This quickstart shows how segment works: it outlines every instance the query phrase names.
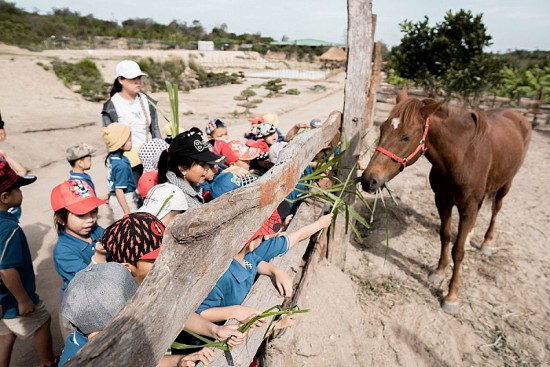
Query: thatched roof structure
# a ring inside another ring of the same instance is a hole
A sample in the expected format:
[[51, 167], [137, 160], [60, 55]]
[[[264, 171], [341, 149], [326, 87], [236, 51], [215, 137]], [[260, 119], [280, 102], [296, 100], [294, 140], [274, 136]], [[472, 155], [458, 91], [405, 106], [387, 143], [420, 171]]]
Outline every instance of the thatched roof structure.
[[347, 55], [346, 51], [345, 51], [340, 48], [336, 47], [332, 47], [319, 57], [321, 61], [331, 61], [342, 62], [346, 60], [347, 59]]

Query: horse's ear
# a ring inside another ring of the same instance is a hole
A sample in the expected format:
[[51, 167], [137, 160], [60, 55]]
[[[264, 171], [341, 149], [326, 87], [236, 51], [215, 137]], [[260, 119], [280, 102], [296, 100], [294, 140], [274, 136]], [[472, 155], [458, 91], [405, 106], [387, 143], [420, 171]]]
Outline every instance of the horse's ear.
[[408, 93], [407, 88], [404, 87], [397, 93], [396, 98], [396, 102], [397, 104], [407, 99], [408, 99]]
[[421, 113], [425, 118], [435, 113], [436, 112], [443, 117], [448, 115], [448, 110], [446, 106], [444, 106], [444, 101], [442, 101], [438, 102], [432, 99], [425, 99], [421, 101], [424, 105], [420, 110]]

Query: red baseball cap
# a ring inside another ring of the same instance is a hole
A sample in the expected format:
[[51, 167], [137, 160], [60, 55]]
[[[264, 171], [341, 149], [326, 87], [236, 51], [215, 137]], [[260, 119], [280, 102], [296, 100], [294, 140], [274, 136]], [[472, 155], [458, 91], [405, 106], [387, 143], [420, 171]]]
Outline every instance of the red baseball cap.
[[247, 146], [238, 140], [232, 140], [224, 145], [221, 150], [221, 154], [227, 158], [226, 162], [227, 164], [235, 162], [239, 160], [252, 160], [260, 155], [261, 152], [259, 148], [252, 148]]
[[37, 180], [36, 176], [21, 176], [16, 173], [9, 165], [7, 161], [0, 157], [0, 193], [8, 191], [13, 188], [28, 185]]
[[140, 178], [138, 182], [137, 189], [141, 197], [144, 198], [146, 197], [152, 187], [156, 186], [158, 183], [158, 171], [157, 170], [153, 171], [144, 172]]
[[83, 215], [106, 203], [106, 202], [96, 197], [94, 190], [85, 181], [77, 179], [67, 180], [53, 188], [50, 198], [51, 206], [54, 212], [63, 208], [64, 208], [76, 215]]

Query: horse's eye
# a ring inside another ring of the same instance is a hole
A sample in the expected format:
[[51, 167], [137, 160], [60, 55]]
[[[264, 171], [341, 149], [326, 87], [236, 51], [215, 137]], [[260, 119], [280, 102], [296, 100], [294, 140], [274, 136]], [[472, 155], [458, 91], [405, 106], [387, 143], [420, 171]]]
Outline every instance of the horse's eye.
[[410, 141], [410, 137], [409, 135], [405, 135], [401, 137], [401, 142], [406, 142]]

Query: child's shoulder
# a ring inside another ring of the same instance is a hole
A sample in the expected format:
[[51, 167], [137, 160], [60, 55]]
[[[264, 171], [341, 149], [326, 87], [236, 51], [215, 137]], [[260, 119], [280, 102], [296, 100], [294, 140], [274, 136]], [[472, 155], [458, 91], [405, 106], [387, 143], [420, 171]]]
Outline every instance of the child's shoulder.
[[279, 256], [287, 252], [289, 247], [289, 238], [285, 235], [281, 235], [262, 241], [260, 244], [253, 252], [267, 261], [274, 257]]

